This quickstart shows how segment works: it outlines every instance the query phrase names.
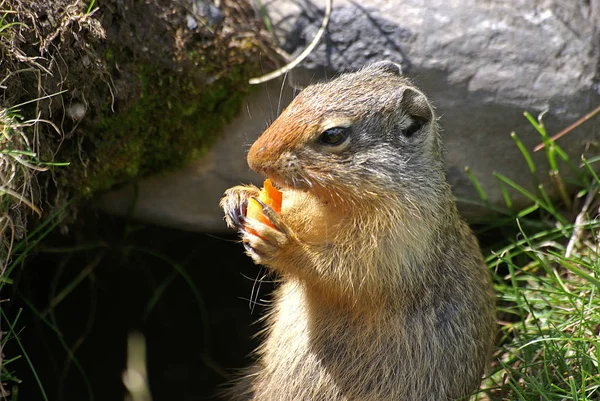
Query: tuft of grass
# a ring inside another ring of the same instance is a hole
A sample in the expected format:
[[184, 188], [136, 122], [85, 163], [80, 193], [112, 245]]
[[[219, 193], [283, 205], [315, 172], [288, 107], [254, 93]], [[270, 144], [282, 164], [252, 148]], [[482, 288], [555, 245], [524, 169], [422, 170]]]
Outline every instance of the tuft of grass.
[[15, 240], [20, 240], [25, 234], [28, 214], [35, 213], [38, 217], [42, 217], [41, 200], [36, 178], [38, 173], [45, 172], [51, 168], [68, 166], [70, 163], [50, 162], [41, 160], [39, 156], [40, 151], [39, 140], [37, 133], [40, 124], [48, 124], [60, 137], [61, 131], [53, 122], [37, 118], [27, 121], [19, 113], [19, 108], [25, 104], [39, 101], [63, 93], [59, 92], [55, 94], [36, 99], [7, 108], [0, 109], [0, 278], [10, 262], [13, 247]]
[[[491, 369], [475, 399], [480, 400], [574, 400], [583, 401], [600, 399], [600, 274], [599, 246], [600, 222], [598, 215], [600, 180], [594, 171], [592, 163], [585, 159], [580, 163], [575, 163], [547, 134], [541, 118], [535, 119], [528, 113], [524, 115], [540, 134], [551, 170], [549, 174], [559, 194], [559, 201], [550, 198], [538, 179], [539, 168], [533, 164], [528, 151], [513, 132], [512, 137], [527, 162], [533, 178], [538, 184], [536, 192], [530, 192], [501, 174], [494, 174], [500, 185], [512, 188], [530, 200], [533, 205], [521, 210], [512, 210], [510, 197], [507, 202], [517, 234], [512, 239], [490, 251], [486, 261], [495, 278], [495, 289], [497, 294], [499, 335]], [[560, 169], [562, 165], [575, 171], [579, 191], [573, 200], [566, 191]], [[477, 186], [482, 202], [486, 202], [485, 192]], [[527, 220], [532, 218], [544, 224], [530, 225]]]

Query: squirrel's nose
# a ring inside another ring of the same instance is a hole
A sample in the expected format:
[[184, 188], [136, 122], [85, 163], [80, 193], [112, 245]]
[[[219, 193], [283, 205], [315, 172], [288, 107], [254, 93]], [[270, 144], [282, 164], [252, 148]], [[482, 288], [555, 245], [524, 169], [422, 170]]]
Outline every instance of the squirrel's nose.
[[260, 161], [256, 158], [252, 158], [248, 157], [248, 163], [251, 169], [257, 172], [257, 173], [261, 173], [267, 176], [271, 176], [275, 171], [276, 170], [273, 165], [272, 163], [268, 162]]
[[280, 150], [277, 145], [278, 143], [277, 138], [272, 138], [273, 135], [267, 129], [257, 140], [251, 147], [248, 154], [247, 159], [250, 168], [257, 172], [269, 175], [269, 171], [272, 171], [273, 167], [277, 160]]
[[307, 124], [299, 121], [297, 116], [284, 112], [281, 116], [272, 123], [254, 143], [250, 149], [247, 158], [248, 163], [251, 169], [258, 172], [263, 172], [269, 175], [269, 168], [272, 172], [279, 162], [282, 155], [300, 145], [304, 139], [304, 126]]
[[248, 164], [251, 169], [257, 172], [264, 172], [265, 166], [265, 161], [264, 153], [265, 155], [265, 150], [264, 146], [258, 146], [258, 141], [252, 145], [249, 151], [247, 158]]

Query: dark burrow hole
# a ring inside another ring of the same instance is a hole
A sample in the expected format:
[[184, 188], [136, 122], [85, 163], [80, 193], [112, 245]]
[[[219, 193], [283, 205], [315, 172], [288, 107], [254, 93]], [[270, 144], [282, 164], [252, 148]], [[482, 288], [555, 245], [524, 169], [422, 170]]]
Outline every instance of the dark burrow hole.
[[[251, 262], [235, 235], [186, 232], [140, 224], [101, 214], [88, 214], [81, 220], [86, 223], [70, 229], [70, 235], [53, 234], [46, 239], [17, 271], [12, 273], [15, 283], [5, 287], [3, 299], [12, 298], [3, 306], [11, 322], [20, 313], [15, 329], [36, 372], [35, 375], [24, 356], [8, 366], [22, 382], [18, 387], [18, 400], [44, 399], [35, 378], [37, 374], [49, 400], [124, 400], [125, 391], [121, 377], [126, 364], [128, 332], [137, 331], [145, 335], [150, 385], [154, 401], [167, 400], [189, 401], [220, 399], [214, 395], [237, 371], [251, 362], [250, 354], [260, 340], [254, 336], [261, 326], [256, 322], [264, 313], [273, 285], [269, 276], [259, 282], [265, 271]], [[6, 359], [24, 353], [12, 339], [3, 350]], [[69, 360], [68, 348], [74, 351], [75, 360]]]

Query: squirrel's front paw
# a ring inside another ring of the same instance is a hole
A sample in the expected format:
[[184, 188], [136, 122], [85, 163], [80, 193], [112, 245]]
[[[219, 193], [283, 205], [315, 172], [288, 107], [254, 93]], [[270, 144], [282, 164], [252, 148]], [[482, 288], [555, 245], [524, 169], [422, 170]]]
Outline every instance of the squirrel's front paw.
[[259, 195], [260, 191], [256, 186], [236, 186], [227, 190], [220, 202], [221, 207], [225, 213], [225, 219], [228, 226], [239, 231], [243, 229], [244, 225], [242, 221], [246, 214], [248, 199]]
[[[289, 229], [281, 220], [280, 216], [269, 206], [258, 199], [260, 192], [259, 188], [252, 186], [236, 186], [227, 190], [219, 203], [225, 213], [225, 219], [228, 226], [237, 230], [241, 235], [246, 252], [256, 264], [268, 264], [277, 257], [277, 253], [286, 248], [290, 244], [292, 236]], [[248, 202], [250, 198], [255, 199], [260, 205], [263, 213], [271, 225], [263, 223], [255, 219], [246, 217]]]
[[261, 201], [257, 198], [253, 197], [260, 205], [262, 209], [262, 213], [266, 216], [270, 224], [266, 224], [254, 219], [243, 216], [240, 218], [242, 225], [241, 233], [243, 242], [246, 252], [253, 260], [257, 264], [261, 264], [270, 265], [273, 260], [277, 258], [278, 253], [287, 248], [294, 239], [290, 231], [277, 213], [272, 208]]

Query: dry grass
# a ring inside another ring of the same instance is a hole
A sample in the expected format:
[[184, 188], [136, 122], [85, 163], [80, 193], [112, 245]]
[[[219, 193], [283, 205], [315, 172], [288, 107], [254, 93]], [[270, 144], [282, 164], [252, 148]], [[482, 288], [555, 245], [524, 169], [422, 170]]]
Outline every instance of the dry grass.
[[57, 163], [44, 163], [38, 159], [39, 143], [35, 135], [37, 124], [48, 124], [60, 135], [60, 130], [51, 122], [37, 119], [24, 121], [10, 109], [0, 109], [0, 199], [0, 240], [2, 245], [0, 278], [10, 260], [11, 251], [15, 240], [23, 238], [28, 215], [35, 213], [38, 217], [42, 217], [41, 202], [36, 177], [38, 173], [48, 171], [49, 167]]

